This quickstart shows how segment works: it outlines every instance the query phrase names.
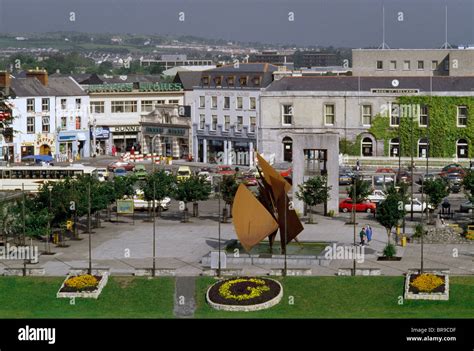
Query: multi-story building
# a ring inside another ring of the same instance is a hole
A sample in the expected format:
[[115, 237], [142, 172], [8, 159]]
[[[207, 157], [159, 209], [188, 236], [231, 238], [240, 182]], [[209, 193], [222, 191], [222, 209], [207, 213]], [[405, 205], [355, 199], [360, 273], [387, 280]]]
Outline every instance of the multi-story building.
[[268, 51], [263, 51], [254, 55], [253, 62], [268, 63], [273, 64], [279, 66], [284, 66], [293, 67], [293, 58], [294, 52], [293, 50], [289, 51], [282, 52], [274, 50], [266, 50]]
[[140, 59], [140, 66], [150, 66], [156, 64], [161, 65], [165, 70], [173, 67], [180, 66], [206, 66], [213, 65], [213, 61], [209, 59], [188, 59], [187, 55], [181, 54], [176, 55], [172, 55], [166, 54], [168, 55], [161, 55], [160, 59]]
[[296, 53], [298, 60], [295, 56], [295, 65], [298, 65], [299, 68], [304, 67], [308, 68], [315, 67], [338, 66], [339, 64], [336, 54], [328, 53], [313, 51], [302, 51]]
[[263, 63], [240, 63], [242, 64], [224, 66], [202, 72], [199, 84], [193, 91], [192, 116], [193, 158], [201, 162], [219, 162], [227, 164], [240, 164], [247, 165], [253, 163], [253, 152], [257, 146], [257, 134], [259, 122], [259, 100], [262, 90], [273, 81], [273, 72], [277, 70], [276, 66]]
[[11, 161], [19, 162], [23, 157], [34, 154], [51, 155], [59, 159], [70, 160], [80, 157], [86, 157], [90, 156], [89, 147], [88, 116], [87, 107], [89, 103], [89, 99], [85, 91], [73, 80], [67, 77], [48, 77], [47, 71], [41, 70], [26, 71], [26, 78], [12, 78], [8, 72], [1, 73], [6, 84], [9, 88], [9, 97], [7, 101], [12, 108], [13, 119], [11, 125], [13, 133], [11, 138], [5, 140], [4, 150]]
[[428, 76], [432, 75], [437, 76], [474, 76], [474, 51], [471, 47], [466, 49], [356, 49], [352, 50], [353, 68], [353, 76]]

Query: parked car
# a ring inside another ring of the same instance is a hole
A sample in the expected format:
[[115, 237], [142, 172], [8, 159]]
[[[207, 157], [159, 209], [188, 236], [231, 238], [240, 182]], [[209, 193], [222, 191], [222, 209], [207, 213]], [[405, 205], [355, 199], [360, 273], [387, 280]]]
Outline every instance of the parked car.
[[394, 177], [391, 175], [375, 175], [374, 178], [374, 183], [377, 185], [382, 185], [392, 183], [394, 182]]
[[408, 184], [411, 184], [412, 180], [411, 172], [403, 171], [401, 171], [396, 173], [396, 179], [400, 182]]
[[226, 165], [220, 165], [218, 166], [217, 167], [217, 171], [216, 173], [220, 175], [234, 175], [236, 172], [230, 166]]
[[242, 183], [246, 185], [247, 186], [256, 186], [257, 184], [257, 180], [254, 176], [250, 175], [243, 175], [242, 178]]
[[109, 171], [113, 171], [117, 168], [123, 168], [127, 171], [131, 171], [133, 170], [135, 166], [134, 164], [130, 162], [120, 161], [115, 161], [108, 164], [107, 168]]
[[135, 176], [137, 176], [137, 178], [141, 180], [146, 179], [146, 178], [148, 174], [144, 165], [140, 164], [139, 164], [135, 166], [134, 171]]
[[354, 171], [349, 167], [340, 167], [339, 170], [339, 174], [343, 174], [347, 175], [351, 177], [354, 177], [355, 175]]
[[433, 173], [426, 173], [422, 175], [421, 175], [416, 183], [421, 184], [428, 180], [434, 180], [438, 178], [439, 178], [439, 174]]
[[452, 163], [447, 165], [442, 168], [442, 172], [446, 172], [448, 169], [455, 168], [462, 168], [462, 166], [461, 165], [456, 163]]
[[378, 168], [376, 171], [376, 173], [396, 173], [394, 169], [386, 167], [381, 167], [383, 168]]
[[192, 174], [191, 170], [189, 166], [180, 166], [177, 171], [177, 180], [179, 181], [183, 181], [190, 178]]
[[348, 185], [352, 184], [353, 180], [352, 176], [346, 173], [342, 174], [340, 172], [339, 177], [339, 185]]
[[449, 176], [451, 174], [458, 174], [462, 177], [464, 177], [466, 173], [466, 171], [461, 167], [452, 167], [442, 171], [440, 174], [441, 177], [445, 178]]
[[[371, 213], [375, 212], [376, 208], [376, 204], [367, 200], [362, 202], [355, 204], [355, 211], [358, 212], [364, 212]], [[352, 210], [354, 205], [352, 199], [348, 198], [346, 198], [339, 203], [339, 210], [345, 213], [353, 211]]]
[[291, 167], [287, 169], [280, 172], [280, 175], [285, 178], [291, 178], [292, 176], [292, 169]]
[[416, 212], [422, 213], [420, 212], [425, 212], [428, 207], [431, 211], [433, 208], [433, 207], [425, 202], [422, 203], [419, 199], [415, 198], [405, 204], [405, 211], [408, 213], [412, 212], [411, 211], [412, 202], [413, 204], [413, 210], [414, 214]]
[[374, 203], [378, 203], [386, 199], [387, 195], [381, 190], [374, 190], [367, 198], [368, 200]]
[[212, 181], [212, 175], [207, 171], [202, 171], [202, 170], [197, 173], [197, 176], [202, 177], [208, 182], [211, 183]]
[[255, 178], [259, 178], [260, 176], [260, 174], [256, 167], [251, 167], [244, 173], [247, 175], [251, 175], [255, 177]]
[[127, 170], [125, 168], [119, 167], [120, 168], [115, 168], [113, 172], [114, 173], [114, 177], [122, 177], [127, 176]]
[[102, 177], [106, 180], [108, 180], [109, 176], [110, 175], [108, 170], [106, 169], [108, 168], [96, 168], [94, 172], [96, 172], [98, 174], [102, 174]]
[[[142, 190], [138, 189], [137, 189], [134, 196], [133, 197], [134, 205], [134, 209], [138, 211], [143, 210], [147, 210], [151, 207], [152, 209], [154, 203], [157, 207], [158, 206], [158, 202], [162, 210], [166, 211], [167, 209], [168, 211], [171, 201], [170, 197], [166, 197], [160, 201], [148, 201], [144, 199], [144, 194]], [[125, 199], [127, 198], [126, 196]]]
[[197, 173], [202, 172], [204, 172], [213, 173], [213, 169], [210, 167], [201, 167], [199, 172]]
[[460, 205], [460, 212], [467, 213], [472, 213], [474, 210], [474, 204], [470, 201], [466, 201]]

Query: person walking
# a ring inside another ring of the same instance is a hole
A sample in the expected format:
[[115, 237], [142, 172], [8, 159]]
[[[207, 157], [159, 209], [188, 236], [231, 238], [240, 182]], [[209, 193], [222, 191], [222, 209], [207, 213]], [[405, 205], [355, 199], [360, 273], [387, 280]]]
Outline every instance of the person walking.
[[372, 229], [370, 225], [367, 225], [366, 227], [366, 231], [367, 243], [369, 244], [371, 242], [372, 238]]
[[366, 237], [365, 227], [362, 227], [362, 228], [359, 234], [360, 236], [360, 246], [364, 246], [365, 245], [365, 241]]

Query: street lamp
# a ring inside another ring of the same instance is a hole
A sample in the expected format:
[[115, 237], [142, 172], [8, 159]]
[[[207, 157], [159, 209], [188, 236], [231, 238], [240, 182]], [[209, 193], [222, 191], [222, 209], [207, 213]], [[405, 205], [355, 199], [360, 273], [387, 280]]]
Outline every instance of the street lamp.
[[220, 178], [217, 189], [218, 191], [218, 267], [217, 276], [220, 277], [221, 271], [221, 188], [222, 178]]
[[[356, 248], [356, 234], [357, 230], [356, 215], [356, 185], [358, 178], [358, 172], [356, 169], [356, 173], [355, 173], [353, 178], [352, 205], [353, 227], [353, 238], [354, 252]], [[356, 274], [356, 260], [355, 255], [354, 253], [353, 266], [353, 270], [352, 275], [355, 276]]]
[[155, 277], [156, 267], [156, 186], [155, 171], [154, 148], [155, 138], [161, 136], [158, 134], [154, 136], [153, 136], [151, 140], [152, 163], [152, 169], [153, 191], [153, 198], [152, 202], [153, 214], [153, 259], [152, 276]]
[[46, 238], [46, 253], [49, 254], [50, 252], [50, 248], [49, 239], [52, 231], [51, 228], [51, 224], [52, 204], [52, 191], [53, 187], [52, 185], [48, 185], [47, 187], [49, 191], [49, 207], [48, 226], [48, 232]]
[[89, 176], [88, 189], [88, 237], [89, 241], [88, 245], [89, 257], [89, 261], [88, 274], [92, 274], [92, 259], [91, 254], [92, 256], [91, 249], [91, 179]]

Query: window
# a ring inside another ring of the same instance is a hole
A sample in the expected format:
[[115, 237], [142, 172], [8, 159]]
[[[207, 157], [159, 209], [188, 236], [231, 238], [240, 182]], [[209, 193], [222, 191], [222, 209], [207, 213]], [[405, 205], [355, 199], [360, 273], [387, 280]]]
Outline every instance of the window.
[[289, 137], [284, 137], [282, 141], [283, 147], [283, 160], [286, 162], [292, 162], [292, 139]]
[[199, 129], [203, 130], [205, 126], [205, 116], [204, 114], [200, 114], [200, 118]]
[[259, 86], [261, 83], [261, 77], [259, 76], [255, 76], [253, 79], [253, 83], [255, 86]]
[[362, 141], [361, 145], [362, 151], [362, 156], [366, 157], [370, 157], [373, 156], [373, 144], [371, 139], [367, 137], [365, 137]]
[[27, 99], [27, 112], [35, 112], [35, 100], [33, 99]]
[[391, 104], [391, 106], [390, 113], [391, 111], [390, 118], [390, 126], [399, 126], [400, 122], [400, 106], [397, 104]]
[[224, 97], [224, 109], [229, 109], [230, 107], [230, 97]]
[[50, 110], [50, 99], [48, 98], [42, 98], [42, 111], [45, 112], [51, 111]]
[[400, 145], [399, 138], [392, 138], [389, 143], [390, 153], [390, 157], [395, 157], [399, 156]]
[[234, 76], [231, 76], [227, 77], [227, 84], [230, 86], [234, 86], [235, 82], [235, 78]]
[[157, 104], [160, 105], [164, 105], [165, 104], [165, 100], [157, 100]]
[[428, 139], [426, 138], [420, 138], [418, 142], [418, 157], [421, 158], [426, 158], [428, 153]]
[[67, 99], [61, 99], [60, 102], [61, 106], [61, 110], [66, 110], [67, 104]]
[[102, 114], [105, 112], [105, 105], [104, 101], [93, 101], [95, 102], [90, 102], [90, 111], [91, 113]]
[[460, 158], [468, 158], [468, 143], [466, 139], [459, 139], [456, 144], [457, 153], [457, 157]]
[[175, 99], [171, 99], [170, 101], [169, 99], [169, 104], [171, 105], [175, 105], [179, 104], [179, 100]]
[[209, 85], [209, 76], [204, 76], [206, 77], [202, 77], [202, 84], [206, 86], [207, 85]]
[[35, 132], [35, 118], [33, 117], [27, 117], [27, 133], [30, 134], [34, 134]]
[[225, 115], [224, 118], [224, 130], [227, 131], [230, 129], [230, 117], [229, 115]]
[[293, 110], [293, 106], [291, 105], [282, 105], [282, 124], [285, 125], [290, 125], [292, 124]]
[[205, 108], [205, 96], [199, 96], [199, 107], [201, 108]]
[[212, 130], [214, 131], [217, 130], [217, 119], [218, 121], [217, 115], [212, 115], [211, 131]]
[[362, 124], [368, 126], [372, 125], [371, 124], [372, 114], [372, 106], [370, 105], [363, 105], [362, 108]]
[[142, 112], [149, 112], [153, 111], [153, 101], [151, 100], [145, 100], [141, 101], [141, 108]]
[[75, 100], [76, 108], [77, 110], [81, 109], [81, 100], [82, 99], [78, 98]]
[[239, 80], [240, 86], [243, 87], [247, 86], [247, 81], [248, 81], [247, 77], [240, 77]]
[[403, 63], [403, 70], [410, 70], [411, 68], [410, 62], [409, 60], [405, 60]]
[[222, 84], [222, 78], [220, 75], [219, 77], [215, 77], [214, 80], [215, 86], [216, 86], [220, 87]]
[[81, 128], [81, 118], [80, 116], [76, 116], [75, 122], [75, 126], [76, 130], [80, 130]]
[[390, 67], [389, 65], [390, 70], [396, 70], [397, 68], [397, 62], [392, 60], [391, 62], [390, 60]]
[[256, 118], [255, 116], [251, 116], [250, 119], [250, 133], [255, 133], [256, 129]]
[[449, 59], [445, 59], [447, 60], [444, 60], [443, 65], [444, 63], [444, 69], [445, 71], [449, 71]]
[[61, 124], [60, 126], [61, 130], [66, 130], [67, 128], [67, 117], [61, 117]]
[[137, 112], [137, 101], [112, 101], [111, 108], [112, 113], [128, 113]]
[[217, 96], [212, 96], [211, 99], [212, 102], [211, 107], [213, 108], [217, 108]]
[[50, 117], [48, 116], [43, 116], [42, 119], [42, 132], [45, 133], [49, 133], [50, 129]]
[[254, 97], [250, 97], [249, 100], [249, 109], [252, 110], [256, 110], [256, 98]]
[[237, 116], [237, 120], [236, 129], [237, 132], [241, 132], [242, 131], [243, 121], [243, 116]]
[[431, 63], [431, 70], [436, 70], [438, 66], [438, 62], [437, 60], [433, 60]]
[[419, 120], [419, 126], [422, 127], [427, 127], [428, 125], [428, 106], [424, 105], [420, 107]]
[[465, 127], [467, 126], [468, 110], [466, 106], [458, 106], [457, 121], [457, 126], [460, 127]]
[[377, 70], [382, 70], [383, 68], [383, 61], [380, 61], [380, 60], [376, 62], [376, 66]]
[[243, 107], [243, 98], [241, 97], [237, 97], [236, 102], [236, 108], [238, 109], [242, 109]]
[[335, 119], [335, 105], [333, 104], [326, 104], [324, 107], [325, 111], [324, 112], [325, 118], [324, 120], [326, 125], [334, 125]]
[[418, 60], [417, 63], [417, 69], [420, 70], [424, 70], [424, 61], [420, 60]]

